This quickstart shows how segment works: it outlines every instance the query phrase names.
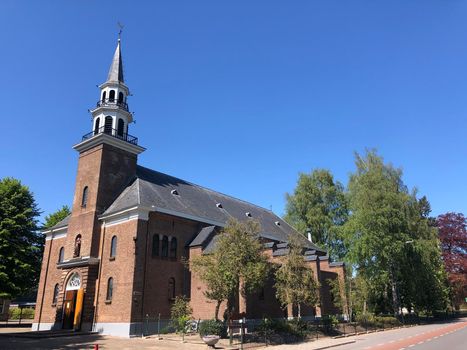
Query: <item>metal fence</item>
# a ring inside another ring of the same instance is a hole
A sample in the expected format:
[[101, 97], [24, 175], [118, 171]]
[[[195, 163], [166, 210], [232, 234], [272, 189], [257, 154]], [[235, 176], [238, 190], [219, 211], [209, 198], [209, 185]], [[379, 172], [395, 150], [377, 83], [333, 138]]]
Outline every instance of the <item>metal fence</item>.
[[[306, 340], [310, 341], [324, 337], [342, 337], [365, 333], [377, 332], [400, 327], [446, 321], [463, 315], [453, 313], [445, 313], [434, 316], [406, 315], [395, 317], [387, 315], [365, 318], [360, 317], [356, 322], [344, 321], [342, 317], [326, 316], [321, 318], [283, 319], [275, 319], [271, 321], [274, 326], [265, 327], [265, 319], [251, 319], [233, 320], [225, 324], [227, 339], [223, 341], [241, 348], [249, 348], [267, 345], [286, 344]], [[175, 333], [175, 323], [170, 319], [161, 318], [160, 315], [147, 315], [144, 321], [141, 334], [146, 337], [154, 337], [180, 341], [182, 335]], [[200, 323], [204, 320], [194, 319], [187, 322], [185, 332], [189, 343], [203, 343], [197, 335]]]

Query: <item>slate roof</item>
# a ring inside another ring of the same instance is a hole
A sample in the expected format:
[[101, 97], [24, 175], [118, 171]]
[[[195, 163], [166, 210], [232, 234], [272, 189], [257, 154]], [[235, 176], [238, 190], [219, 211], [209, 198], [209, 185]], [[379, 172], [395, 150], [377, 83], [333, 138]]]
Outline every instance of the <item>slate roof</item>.
[[120, 40], [119, 38], [118, 42], [113, 58], [109, 71], [107, 81], [110, 82], [119, 82], [124, 83], [123, 69], [123, 65], [120, 44]]
[[[271, 211], [247, 202], [206, 188], [169, 175], [140, 166], [138, 166], [136, 179], [124, 190], [102, 216], [104, 216], [137, 206], [141, 206], [147, 208], [177, 216], [190, 217], [198, 221], [217, 226], [224, 226], [232, 218], [242, 221], [249, 219], [246, 213], [251, 213], [251, 219], [259, 221], [261, 228], [260, 236], [280, 242], [287, 242], [289, 235], [297, 235], [305, 247], [324, 252], [324, 250], [317, 247]], [[178, 194], [172, 194], [174, 189]], [[211, 234], [207, 231], [203, 235]], [[203, 237], [199, 237], [201, 242]]]
[[215, 232], [216, 226], [208, 226], [203, 228], [202, 228], [195, 238], [193, 240], [189, 245], [190, 247], [201, 246], [209, 239], [211, 235]]
[[45, 231], [53, 230], [64, 227], [68, 226], [68, 223], [71, 216], [71, 214], [68, 215], [68, 216], [63, 219], [55, 225], [51, 227], [44, 230]]

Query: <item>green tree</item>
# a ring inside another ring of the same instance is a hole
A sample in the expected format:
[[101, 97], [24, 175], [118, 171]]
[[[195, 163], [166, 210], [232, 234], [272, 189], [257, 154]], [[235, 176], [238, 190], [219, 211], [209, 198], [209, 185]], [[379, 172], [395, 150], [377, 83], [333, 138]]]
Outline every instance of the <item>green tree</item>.
[[341, 227], [346, 221], [348, 217], [348, 209], [343, 185], [339, 182], [335, 181], [330, 171], [321, 169], [315, 169], [309, 174], [300, 174], [297, 184], [293, 194], [286, 194], [286, 211], [285, 220], [295, 227], [300, 232], [305, 232], [311, 230], [312, 240], [328, 250], [332, 258], [339, 259], [345, 256], [345, 248], [343, 244], [342, 233]]
[[182, 334], [182, 338], [184, 342], [185, 332], [186, 334], [187, 324], [191, 317], [192, 313], [192, 309], [189, 304], [189, 300], [184, 296], [176, 296], [174, 303], [171, 308], [171, 319], [175, 326], [177, 332]]
[[401, 289], [400, 294], [401, 304], [409, 309], [422, 310], [428, 312], [445, 309], [447, 305], [449, 290], [447, 282], [447, 276], [443, 267], [443, 263], [441, 255], [440, 243], [438, 237], [438, 230], [432, 226], [433, 220], [429, 216], [431, 210], [427, 197], [417, 198], [414, 190], [407, 205], [408, 228], [411, 235], [411, 239], [405, 242], [405, 247], [399, 268]]
[[429, 293], [420, 293], [420, 290], [430, 291], [439, 300], [444, 300], [443, 280], [438, 243], [434, 229], [430, 225], [428, 201], [424, 198], [417, 200], [415, 191], [409, 193], [402, 180], [402, 171], [389, 164], [385, 164], [375, 151], [368, 151], [363, 157], [356, 154], [356, 170], [350, 177], [348, 188], [349, 208], [352, 214], [345, 225], [345, 243], [348, 248], [347, 259], [356, 267], [358, 275], [365, 280], [369, 289], [368, 302], [374, 312], [387, 312], [392, 309], [393, 313], [399, 313], [401, 306], [427, 310], [434, 307], [441, 307], [443, 303], [434, 303]]
[[8, 177], [0, 180], [0, 297], [9, 297], [13, 298], [19, 294], [26, 293], [37, 286], [40, 271], [43, 242], [43, 238], [37, 230], [37, 218], [40, 213], [35, 202], [33, 195], [27, 187], [21, 184], [19, 180]]
[[49, 228], [54, 226], [58, 223], [64, 219], [71, 213], [70, 209], [67, 205], [63, 205], [62, 208], [53, 213], [50, 214], [45, 217], [45, 222], [43, 226], [45, 228]]
[[301, 316], [301, 305], [315, 306], [318, 302], [318, 284], [313, 275], [313, 271], [306, 264], [303, 254], [303, 248], [298, 239], [297, 237], [289, 237], [288, 254], [282, 260], [279, 267], [276, 271], [275, 276], [276, 297], [285, 309], [289, 305], [297, 307], [299, 319]]
[[250, 220], [246, 222], [231, 220], [216, 238], [214, 250], [211, 254], [205, 254], [192, 258], [191, 267], [195, 273], [199, 275], [200, 279], [206, 283], [207, 289], [204, 295], [209, 299], [216, 301], [215, 319], [218, 320], [219, 309], [222, 302], [227, 300], [227, 319], [231, 316], [234, 310], [235, 301], [240, 292], [243, 296], [261, 287], [267, 277], [269, 269], [267, 258], [264, 254], [259, 238], [260, 226], [256, 221]]

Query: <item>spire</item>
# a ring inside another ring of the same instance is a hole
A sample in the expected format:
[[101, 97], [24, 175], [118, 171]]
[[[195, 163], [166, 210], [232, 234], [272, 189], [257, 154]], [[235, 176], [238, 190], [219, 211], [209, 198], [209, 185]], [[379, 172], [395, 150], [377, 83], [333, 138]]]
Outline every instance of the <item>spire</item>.
[[123, 66], [120, 45], [120, 34], [119, 37], [117, 45], [109, 71], [107, 81], [117, 82], [124, 83], [123, 68]]

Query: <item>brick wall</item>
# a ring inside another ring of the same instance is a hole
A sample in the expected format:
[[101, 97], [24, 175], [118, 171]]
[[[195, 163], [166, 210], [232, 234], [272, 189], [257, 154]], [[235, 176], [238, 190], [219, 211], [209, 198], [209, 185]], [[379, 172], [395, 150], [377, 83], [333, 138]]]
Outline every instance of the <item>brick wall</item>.
[[[146, 269], [144, 284], [144, 302], [143, 311], [139, 314], [155, 317], [160, 313], [162, 318], [166, 318], [170, 316], [170, 310], [173, 300], [169, 294], [169, 280], [173, 279], [175, 283], [175, 295], [186, 295], [190, 298], [190, 290], [191, 274], [183, 261], [188, 259], [189, 252], [187, 246], [193, 239], [204, 225], [197, 222], [158, 213], [150, 213], [148, 229], [147, 230], [148, 237], [147, 248], [147, 258], [145, 263]], [[161, 257], [162, 243], [162, 239], [163, 235], [169, 237], [169, 248], [171, 239], [177, 238], [177, 254], [176, 258], [166, 257]], [[153, 256], [152, 251], [152, 245], [154, 237], [160, 238], [159, 251], [159, 256]], [[143, 273], [138, 273], [141, 278]]]
[[[336, 307], [333, 302], [333, 297], [330, 285], [328, 280], [334, 280], [339, 279], [341, 284], [344, 283], [345, 273], [344, 266], [330, 266], [328, 259], [324, 257], [320, 257], [319, 265], [320, 269], [320, 273], [319, 275], [321, 287], [320, 289], [321, 301], [322, 315], [331, 314], [342, 314], [344, 311]], [[341, 290], [341, 297], [345, 298], [345, 294], [343, 290]]]
[[[96, 314], [96, 322], [131, 322], [131, 312], [133, 304], [133, 281], [135, 277], [135, 260], [142, 254], [137, 251], [138, 233], [145, 224], [144, 221], [136, 220], [132, 220], [115, 225], [103, 228], [102, 231], [103, 239], [100, 277], [98, 281], [98, 292]], [[113, 293], [111, 302], [107, 300], [107, 290], [109, 278], [113, 278]], [[114, 258], [110, 258], [111, 241], [113, 236], [117, 236], [116, 254]]]
[[[66, 240], [63, 236], [63, 238], [56, 238], [52, 240], [46, 240], [44, 248], [44, 253], [42, 261], [41, 272], [36, 304], [36, 310], [34, 320], [35, 323], [39, 322], [39, 317], [41, 323], [54, 323], [56, 318], [57, 310], [57, 305], [59, 305], [63, 296], [63, 285], [62, 270], [58, 269], [57, 266], [60, 248], [65, 246]], [[57, 304], [53, 305], [52, 301], [53, 301], [54, 288], [57, 283], [59, 284], [60, 292]], [[49, 265], [46, 279], [47, 262]], [[50, 260], [48, 263], [49, 257], [49, 250], [50, 252]], [[43, 305], [42, 302], [42, 298], [44, 294]], [[40, 317], [41, 312], [42, 312], [42, 316]], [[44, 288], [44, 283], [45, 285], [45, 291]]]

